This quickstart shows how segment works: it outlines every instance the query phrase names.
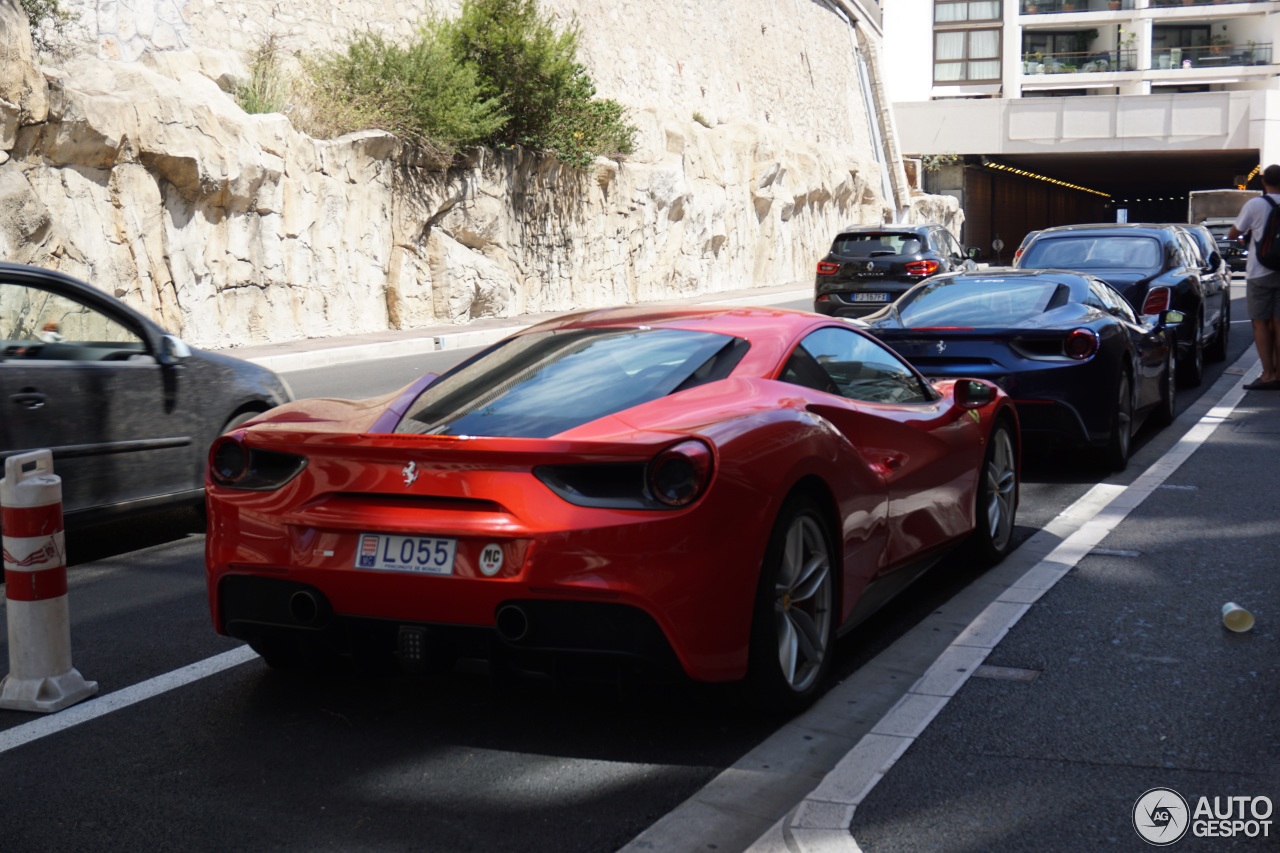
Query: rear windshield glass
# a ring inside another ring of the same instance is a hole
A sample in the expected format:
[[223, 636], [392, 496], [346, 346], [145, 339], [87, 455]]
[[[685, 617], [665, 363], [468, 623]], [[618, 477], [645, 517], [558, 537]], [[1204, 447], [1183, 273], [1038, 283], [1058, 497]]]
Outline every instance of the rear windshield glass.
[[1025, 268], [1083, 270], [1102, 269], [1157, 270], [1161, 265], [1161, 243], [1153, 237], [1133, 235], [1092, 236], [1082, 235], [1065, 237], [1042, 238], [1033, 242], [1024, 253], [1019, 265]]
[[518, 336], [484, 352], [448, 372], [424, 391], [397, 426], [396, 433], [520, 437], [549, 437], [597, 419], [673, 393], [727, 376], [748, 348], [745, 340], [713, 333], [669, 329], [564, 329]]
[[853, 257], [868, 257], [880, 255], [910, 255], [918, 253], [922, 250], [922, 241], [915, 233], [883, 232], [881, 233], [855, 233], [839, 235], [834, 242], [832, 252], [836, 254]]
[[897, 309], [901, 322], [908, 328], [943, 327], [986, 328], [1003, 327], [1016, 324], [1063, 305], [1069, 301], [1070, 291], [1066, 285], [1058, 282], [1034, 279], [1012, 281], [1005, 279], [976, 279], [964, 278], [941, 282], [932, 287], [921, 287], [911, 291], [898, 302]]

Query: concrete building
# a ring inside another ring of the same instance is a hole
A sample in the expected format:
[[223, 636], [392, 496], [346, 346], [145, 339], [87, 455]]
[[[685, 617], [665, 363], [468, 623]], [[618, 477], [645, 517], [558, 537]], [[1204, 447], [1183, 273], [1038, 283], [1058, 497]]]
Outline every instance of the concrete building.
[[1005, 261], [1027, 230], [1079, 221], [1184, 221], [1187, 195], [1190, 190], [1224, 188], [1248, 182], [1254, 189], [1258, 166], [1280, 161], [1280, 70], [1273, 47], [1280, 32], [1280, 2], [1233, 0], [888, 0], [883, 9], [886, 82], [904, 155], [923, 159], [926, 189], [959, 196], [966, 215], [965, 241], [994, 257], [993, 242], [1001, 241]]

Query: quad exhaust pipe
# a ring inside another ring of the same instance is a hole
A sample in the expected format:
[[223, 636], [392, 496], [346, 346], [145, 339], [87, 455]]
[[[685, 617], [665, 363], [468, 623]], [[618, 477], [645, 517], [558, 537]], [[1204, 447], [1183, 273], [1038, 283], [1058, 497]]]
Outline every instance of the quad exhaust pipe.
[[308, 590], [301, 590], [293, 593], [289, 600], [289, 612], [292, 618], [300, 625], [310, 627], [317, 625], [326, 609], [316, 594]]
[[511, 643], [520, 643], [529, 636], [531, 626], [529, 617], [524, 608], [518, 605], [510, 604], [501, 607], [496, 614], [496, 629], [501, 638]]

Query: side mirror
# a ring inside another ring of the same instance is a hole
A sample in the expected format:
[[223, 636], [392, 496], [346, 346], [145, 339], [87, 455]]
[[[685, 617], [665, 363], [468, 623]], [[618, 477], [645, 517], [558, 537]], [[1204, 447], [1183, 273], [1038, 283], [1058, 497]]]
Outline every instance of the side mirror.
[[1208, 261], [1208, 269], [1215, 270], [1219, 267], [1222, 262], [1222, 256], [1217, 250], [1211, 252]]
[[964, 409], [979, 409], [989, 404], [996, 398], [997, 390], [995, 386], [983, 380], [971, 379], [959, 379], [954, 386], [954, 392], [957, 405]]
[[163, 365], [175, 365], [190, 357], [193, 353], [188, 345], [176, 336], [167, 334], [161, 337], [156, 360]]
[[969, 247], [966, 251], [966, 256], [970, 259], [975, 260], [979, 258], [981, 253], [980, 249], [977, 247]]
[[1182, 323], [1185, 318], [1183, 312], [1176, 310], [1169, 310], [1164, 312], [1160, 316], [1160, 324], [1166, 327], [1176, 326]]

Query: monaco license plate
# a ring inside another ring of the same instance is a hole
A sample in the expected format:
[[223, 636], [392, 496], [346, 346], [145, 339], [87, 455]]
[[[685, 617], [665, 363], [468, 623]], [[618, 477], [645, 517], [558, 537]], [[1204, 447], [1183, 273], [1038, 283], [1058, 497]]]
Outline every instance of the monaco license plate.
[[873, 292], [860, 292], [852, 294], [853, 302], [889, 302], [889, 296], [887, 293]]
[[444, 575], [452, 575], [457, 544], [455, 539], [447, 538], [362, 533], [359, 538], [354, 567], [361, 569]]

